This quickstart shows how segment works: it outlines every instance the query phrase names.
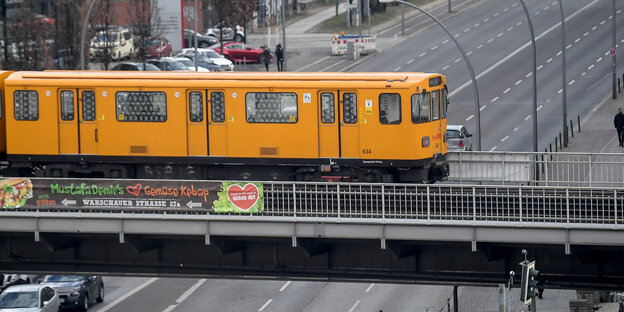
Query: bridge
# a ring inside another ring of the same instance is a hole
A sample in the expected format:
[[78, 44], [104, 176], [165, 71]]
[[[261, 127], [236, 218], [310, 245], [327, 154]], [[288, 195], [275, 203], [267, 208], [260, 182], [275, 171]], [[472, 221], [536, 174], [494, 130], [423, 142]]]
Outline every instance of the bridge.
[[[175, 181], [123, 181], [74, 179], [32, 179], [34, 195], [24, 207], [0, 210], [0, 264], [7, 271], [97, 272], [109, 274], [148, 275], [185, 275], [236, 278], [278, 278], [324, 280], [355, 280], [380, 282], [490, 285], [507, 282], [509, 270], [518, 270], [524, 248], [537, 261], [546, 287], [587, 288], [621, 288], [624, 284], [623, 256], [624, 202], [623, 175], [608, 167], [622, 169], [623, 157], [614, 154], [578, 155], [567, 154], [487, 153], [457, 153], [451, 156], [451, 171], [463, 173], [447, 183], [431, 185], [391, 184], [268, 182], [256, 183], [262, 191], [262, 210], [254, 211], [255, 204], [246, 206], [247, 212], [218, 210], [185, 200], [173, 205], [172, 196], [152, 190], [155, 200], [147, 204], [130, 197], [117, 196], [116, 203], [106, 191], [107, 186], [134, 191], [155, 182], [161, 190], [200, 185], [213, 182]], [[99, 186], [99, 191], [87, 196], [78, 185]], [[160, 207], [162, 198], [169, 198], [168, 207]]]

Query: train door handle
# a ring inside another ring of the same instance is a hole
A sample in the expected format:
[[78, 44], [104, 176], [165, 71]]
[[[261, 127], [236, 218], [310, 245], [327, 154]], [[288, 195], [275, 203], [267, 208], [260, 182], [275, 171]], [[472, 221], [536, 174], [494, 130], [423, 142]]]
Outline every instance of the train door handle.
[[95, 142], [98, 142], [98, 129], [95, 129]]

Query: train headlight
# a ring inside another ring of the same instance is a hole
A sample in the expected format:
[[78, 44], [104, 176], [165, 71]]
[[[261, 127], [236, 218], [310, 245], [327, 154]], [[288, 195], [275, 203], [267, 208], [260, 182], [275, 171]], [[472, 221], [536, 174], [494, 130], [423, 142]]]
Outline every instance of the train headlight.
[[430, 144], [430, 138], [427, 136], [422, 138], [422, 146], [424, 147], [428, 147]]

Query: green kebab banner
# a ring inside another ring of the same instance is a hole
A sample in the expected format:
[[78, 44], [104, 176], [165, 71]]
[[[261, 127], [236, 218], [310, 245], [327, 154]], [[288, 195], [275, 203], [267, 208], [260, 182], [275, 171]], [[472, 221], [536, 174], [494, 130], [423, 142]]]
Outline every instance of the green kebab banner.
[[134, 209], [197, 210], [204, 210], [208, 213], [239, 213], [243, 214], [260, 213], [264, 210], [263, 184], [255, 182], [178, 181], [174, 180], [113, 180], [22, 178], [0, 178], [0, 207], [4, 209], [28, 209], [55, 208], [78, 209], [83, 210], [91, 208], [96, 209], [104, 208], [121, 210], [130, 208]]

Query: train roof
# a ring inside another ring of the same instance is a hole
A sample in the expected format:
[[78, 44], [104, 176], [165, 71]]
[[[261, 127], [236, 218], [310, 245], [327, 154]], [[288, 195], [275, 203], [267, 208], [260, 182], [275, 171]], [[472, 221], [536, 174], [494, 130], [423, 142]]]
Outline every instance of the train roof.
[[119, 71], [23, 71], [19, 72], [15, 72], [7, 78], [7, 82], [14, 81], [19, 81], [31, 79], [95, 79], [99, 80], [106, 79], [119, 80], [117, 79], [142, 80], [235, 80], [284, 81], [371, 81], [369, 82], [394, 81], [417, 82], [436, 76], [442, 76], [441, 74], [414, 72], [363, 72], [353, 73], [331, 72], [277, 72], [273, 73], [255, 72], [211, 72], [207, 73], [187, 72], [141, 72]]

